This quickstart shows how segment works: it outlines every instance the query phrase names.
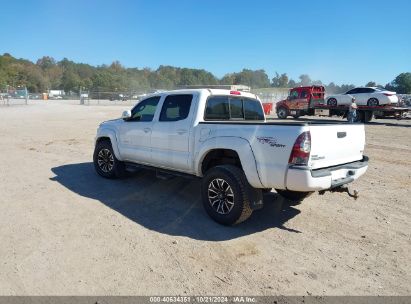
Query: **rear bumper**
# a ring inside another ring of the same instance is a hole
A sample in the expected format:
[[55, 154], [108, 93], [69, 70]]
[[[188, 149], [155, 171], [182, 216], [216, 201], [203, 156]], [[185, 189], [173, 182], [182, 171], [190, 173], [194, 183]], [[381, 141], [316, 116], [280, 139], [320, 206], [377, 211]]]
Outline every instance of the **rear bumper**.
[[288, 169], [286, 179], [286, 188], [289, 190], [305, 192], [308, 191], [317, 191], [331, 189], [352, 182], [365, 173], [368, 167], [368, 157], [364, 156], [362, 160], [337, 166], [314, 170], [310, 170], [308, 167], [302, 166], [290, 166]]

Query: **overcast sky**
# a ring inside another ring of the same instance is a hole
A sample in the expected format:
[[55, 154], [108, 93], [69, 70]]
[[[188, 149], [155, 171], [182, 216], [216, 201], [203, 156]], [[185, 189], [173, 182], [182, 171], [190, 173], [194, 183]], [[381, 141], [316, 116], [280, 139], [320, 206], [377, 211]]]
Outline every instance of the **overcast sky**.
[[239, 71], [244, 68], [255, 69], [265, 69], [270, 78], [277, 72], [284, 73], [297, 80], [300, 74], [307, 73], [313, 79], [325, 82], [348, 83], [362, 85], [371, 80], [381, 84], [389, 82], [402, 72], [411, 72], [411, 1], [350, 1], [284, 1], [238, 0], [234, 1], [212, 0], [148, 0], [144, 1], [128, 0], [104, 1], [92, 0], [82, 1], [2, 0], [0, 12], [0, 53], [7, 52], [18, 58], [25, 58], [34, 61], [46, 54], [60, 60], [65, 57], [74, 61], [95, 65], [108, 64], [117, 59], [127, 67], [149, 67], [155, 69], [160, 65], [168, 65], [206, 69], [221, 78], [226, 73]]

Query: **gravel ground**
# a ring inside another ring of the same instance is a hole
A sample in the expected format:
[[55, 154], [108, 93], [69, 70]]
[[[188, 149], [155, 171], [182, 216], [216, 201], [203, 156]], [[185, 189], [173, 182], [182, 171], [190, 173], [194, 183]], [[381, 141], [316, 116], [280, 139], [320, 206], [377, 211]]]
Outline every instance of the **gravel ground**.
[[28, 105], [0, 106], [0, 239], [0, 295], [295, 295], [411, 295], [411, 231], [409, 221], [411, 214], [411, 120], [379, 120], [366, 126], [366, 153], [371, 159], [367, 174], [352, 185], [361, 192], [357, 201], [339, 193], [314, 194], [298, 206], [289, 207], [273, 192], [264, 196], [265, 208], [255, 212], [247, 222], [234, 227], [223, 227], [213, 222], [202, 209], [199, 192], [200, 182], [182, 179], [158, 180], [152, 172], [141, 171], [124, 180], [106, 180], [96, 175], [92, 163], [93, 141], [99, 122], [119, 116], [127, 106], [83, 106], [54, 101], [32, 102]]

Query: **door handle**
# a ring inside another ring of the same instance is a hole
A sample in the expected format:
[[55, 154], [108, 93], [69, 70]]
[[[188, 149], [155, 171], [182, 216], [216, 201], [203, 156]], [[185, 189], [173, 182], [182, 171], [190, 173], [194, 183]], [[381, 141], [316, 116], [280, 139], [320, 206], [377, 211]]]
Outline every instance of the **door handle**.
[[149, 133], [151, 130], [151, 128], [145, 128], [143, 130], [145, 133]]
[[187, 130], [182, 129], [178, 129], [180, 130], [177, 130], [177, 132], [179, 135], [183, 135], [183, 134], [187, 133]]

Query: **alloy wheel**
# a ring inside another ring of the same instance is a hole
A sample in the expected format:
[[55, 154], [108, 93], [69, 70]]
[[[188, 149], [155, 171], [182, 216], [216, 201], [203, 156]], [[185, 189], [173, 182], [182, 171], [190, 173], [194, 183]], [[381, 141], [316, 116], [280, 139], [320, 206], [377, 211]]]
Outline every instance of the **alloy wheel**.
[[98, 152], [97, 162], [99, 167], [103, 172], [108, 173], [113, 169], [114, 165], [114, 157], [112, 153], [109, 149], [103, 149]]
[[218, 213], [223, 215], [227, 214], [231, 211], [234, 206], [234, 193], [231, 187], [228, 182], [221, 178], [215, 178], [209, 183], [208, 190], [208, 199], [210, 204], [214, 210]]

